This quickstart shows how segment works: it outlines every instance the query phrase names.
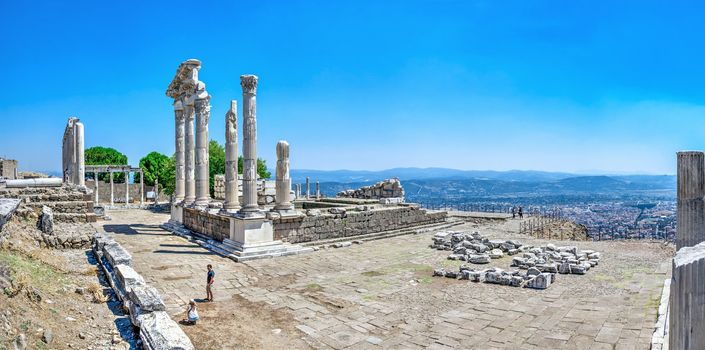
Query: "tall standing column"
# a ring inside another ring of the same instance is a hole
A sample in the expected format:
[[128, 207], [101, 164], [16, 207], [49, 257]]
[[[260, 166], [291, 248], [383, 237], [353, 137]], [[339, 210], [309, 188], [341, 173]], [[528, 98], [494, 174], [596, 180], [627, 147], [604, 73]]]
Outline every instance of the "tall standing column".
[[127, 206], [129, 203], [129, 172], [126, 171], [125, 174], [125, 193], [126, 191], [125, 198], [125, 205]]
[[276, 198], [275, 196], [276, 204], [274, 209], [280, 211], [289, 211], [294, 209], [290, 196], [291, 187], [289, 153], [290, 155], [290, 147], [287, 141], [281, 140], [276, 145], [277, 160], [276, 175]]
[[177, 100], [174, 104], [175, 120], [175, 188], [174, 192], [175, 202], [179, 202], [183, 200], [185, 196], [185, 151], [184, 147], [185, 139], [185, 126], [184, 109], [181, 101]]
[[254, 75], [241, 75], [241, 85], [243, 93], [243, 156], [244, 160], [243, 169], [243, 205], [240, 211], [244, 215], [255, 213], [259, 211], [257, 200], [257, 186], [256, 182], [257, 178], [256, 126], [256, 92], [258, 81], [258, 77]]
[[141, 169], [139, 173], [140, 175], [140, 206], [143, 206], [144, 204], [144, 179], [143, 172]]
[[85, 171], [84, 134], [84, 127], [82, 123], [78, 122], [75, 125], [76, 143], [75, 141], [76, 153], [76, 164], [75, 162], [76, 181], [75, 183], [80, 186], [85, 186]]
[[225, 200], [223, 206], [223, 212], [234, 212], [240, 208], [239, 202], [238, 185], [238, 145], [237, 122], [237, 101], [232, 99], [230, 109], [226, 115], [226, 119], [225, 136], [226, 140], [225, 151]]
[[185, 191], [184, 204], [190, 204], [196, 199], [195, 192], [195, 160], [194, 153], [195, 149], [194, 140], [194, 129], [193, 125], [194, 117], [193, 113], [194, 109], [192, 105], [184, 107], [185, 127], [185, 149], [184, 153], [185, 157]]
[[310, 189], [311, 191], [310, 185], [310, 181], [309, 177], [306, 177], [306, 199], [309, 199], [310, 197]]
[[110, 190], [110, 205], [113, 206], [114, 204], [114, 187], [113, 176], [113, 172], [111, 171], [109, 172]]
[[315, 190], [316, 199], [320, 199], [321, 198], [320, 183], [319, 181], [316, 181], [316, 185]]
[[705, 189], [705, 154], [702, 152], [691, 152], [678, 152], [677, 157], [677, 223], [676, 246], [677, 250], [683, 247], [693, 246], [705, 240], [705, 207], [704, 203]]
[[99, 174], [98, 172], [94, 172], [94, 182], [95, 200], [95, 204], [98, 205], [99, 201]]
[[206, 205], [210, 202], [209, 183], [208, 134], [208, 123], [210, 115], [210, 96], [205, 95], [205, 98], [197, 98], [194, 105], [195, 110], [196, 124], [196, 145], [195, 160], [196, 170], [195, 174], [196, 192], [196, 200], [195, 204], [200, 205]]

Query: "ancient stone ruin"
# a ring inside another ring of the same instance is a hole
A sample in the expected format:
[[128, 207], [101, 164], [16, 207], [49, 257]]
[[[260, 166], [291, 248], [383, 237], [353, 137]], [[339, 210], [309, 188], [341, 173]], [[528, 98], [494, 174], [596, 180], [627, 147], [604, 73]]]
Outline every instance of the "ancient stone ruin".
[[242, 91], [242, 154], [244, 162], [241, 177], [237, 170], [238, 149], [238, 103], [231, 99], [229, 109], [225, 116], [226, 158], [225, 174], [214, 179], [214, 198], [210, 198], [208, 190], [208, 123], [210, 119], [210, 96], [197, 76], [202, 63], [192, 58], [180, 64], [165, 94], [173, 99], [176, 128], [175, 140], [176, 150], [176, 183], [170, 221], [162, 226], [175, 233], [194, 240], [208, 249], [237, 261], [307, 252], [313, 249], [297, 244], [337, 240], [357, 236], [376, 236], [386, 231], [390, 233], [413, 228], [446, 225], [446, 212], [430, 212], [416, 205], [403, 203], [403, 189], [398, 179], [391, 179], [361, 190], [360, 194], [352, 194], [350, 198], [322, 198], [320, 184], [316, 181], [315, 196], [311, 196], [311, 184], [307, 178], [305, 199], [301, 194], [300, 186], [292, 196], [290, 172], [290, 158], [291, 146], [283, 139], [276, 144], [277, 159], [275, 181], [257, 179], [257, 133], [256, 98], [259, 79], [256, 75], [242, 75], [239, 80]]
[[64, 133], [62, 144], [62, 165], [64, 182], [81, 186], [85, 185], [85, 169], [84, 140], [84, 127], [78, 118], [72, 117], [68, 121]]
[[477, 233], [468, 233], [448, 231], [444, 231], [434, 234], [432, 248], [440, 250], [453, 251], [447, 258], [453, 260], [462, 260], [472, 264], [489, 264], [492, 260], [501, 258], [505, 255], [519, 255], [512, 258], [510, 267], [515, 267], [520, 270], [507, 271], [496, 267], [485, 269], [476, 269], [462, 264], [458, 272], [441, 269], [435, 269], [432, 276], [438, 276], [471, 280], [475, 282], [485, 282], [519, 287], [521, 286], [538, 289], [548, 288], [555, 279], [555, 274], [585, 274], [590, 268], [598, 265], [601, 253], [590, 250], [579, 251], [575, 246], [566, 246], [558, 247], [552, 244], [536, 247], [523, 244], [515, 240], [492, 240]]
[[402, 186], [400, 180], [396, 178], [392, 178], [377, 183], [373, 185], [339, 192], [336, 197], [343, 198], [356, 198], [365, 199], [388, 200], [387, 203], [398, 202], [404, 202], [404, 191]]

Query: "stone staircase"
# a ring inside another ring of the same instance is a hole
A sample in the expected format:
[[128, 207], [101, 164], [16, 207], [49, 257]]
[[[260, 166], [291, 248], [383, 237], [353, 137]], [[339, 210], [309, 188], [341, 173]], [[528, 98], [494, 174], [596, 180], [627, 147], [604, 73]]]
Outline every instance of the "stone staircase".
[[448, 218], [445, 222], [422, 225], [405, 228], [401, 229], [377, 232], [368, 234], [343, 237], [299, 243], [300, 245], [308, 247], [313, 246], [320, 246], [351, 241], [369, 241], [411, 234], [416, 234], [440, 230], [450, 228], [465, 223], [464, 221], [452, 218]]
[[85, 193], [71, 186], [61, 186], [63, 187], [43, 188], [30, 188], [4, 189], [0, 190], [0, 197], [21, 199], [22, 203], [21, 206], [36, 213], [40, 213], [43, 206], [51, 208], [54, 214], [54, 221], [61, 223], [84, 223], [95, 222], [97, 217], [93, 211], [93, 206], [92, 195], [89, 193]]
[[231, 259], [237, 262], [242, 262], [252, 260], [312, 252], [313, 248], [275, 241], [253, 247], [248, 247], [247, 252], [243, 252], [243, 248], [239, 243], [226, 238], [221, 242], [214, 240], [207, 236], [191, 230], [180, 224], [172, 222], [168, 222], [160, 225], [160, 227], [177, 235], [195, 243], [217, 254]]

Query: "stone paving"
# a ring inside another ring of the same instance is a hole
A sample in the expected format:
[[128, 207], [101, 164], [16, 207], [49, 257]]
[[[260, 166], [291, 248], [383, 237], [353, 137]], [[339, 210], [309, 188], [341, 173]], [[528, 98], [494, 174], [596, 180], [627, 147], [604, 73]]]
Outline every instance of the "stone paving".
[[[205, 264], [212, 263], [216, 272], [215, 303], [226, 306], [237, 296], [261, 306], [259, 312], [284, 311], [293, 329], [292, 338], [304, 340], [293, 347], [348, 349], [392, 348], [397, 349], [505, 348], [520, 349], [649, 349], [663, 281], [670, 276], [671, 247], [655, 242], [573, 242], [581, 249], [593, 249], [603, 253], [601, 263], [586, 275], [558, 275], [556, 283], [546, 290], [533, 290], [431, 277], [432, 267], [452, 268], [461, 262], [446, 260], [447, 252], [429, 249], [432, 233], [396, 237], [338, 249], [329, 249], [303, 255], [240, 263], [219, 257], [188, 241], [160, 229], [159, 224], [169, 219], [167, 215], [141, 210], [111, 211], [112, 220], [96, 223], [132, 252], [135, 269], [160, 291], [171, 315], [179, 320], [188, 299], [204, 297]], [[477, 230], [490, 237], [519, 239], [528, 244], [544, 244], [550, 242], [517, 235], [519, 219], [500, 223], [470, 224], [455, 229]], [[496, 260], [490, 265], [509, 269], [510, 258]], [[197, 348], [218, 348], [217, 342], [203, 342], [208, 346], [199, 346], [199, 339], [192, 339]], [[206, 332], [204, 337], [224, 337]]]

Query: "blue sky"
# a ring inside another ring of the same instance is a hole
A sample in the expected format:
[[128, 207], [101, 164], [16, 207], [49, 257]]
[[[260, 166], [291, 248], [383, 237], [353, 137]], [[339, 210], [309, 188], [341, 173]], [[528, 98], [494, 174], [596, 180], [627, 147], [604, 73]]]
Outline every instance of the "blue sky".
[[641, 173], [674, 173], [676, 150], [705, 149], [705, 27], [703, 3], [648, 1], [343, 1], [149, 2], [110, 2], [4, 1], [0, 3], [1, 46], [4, 86], [0, 104], [0, 156], [19, 159], [21, 169], [60, 170], [61, 138], [67, 117], [76, 115], [85, 123], [87, 147], [99, 145], [117, 148], [134, 164], [152, 150], [172, 155], [174, 128], [172, 102], [164, 93], [180, 61], [194, 57], [204, 62], [199, 76], [212, 96], [211, 138], [224, 142], [224, 116], [231, 99], [241, 101], [240, 74], [258, 74], [258, 153], [274, 166], [276, 140], [287, 139], [292, 147], [292, 167], [300, 169], [383, 169], [395, 167], [448, 167], [462, 169], [523, 169], [578, 172]]

